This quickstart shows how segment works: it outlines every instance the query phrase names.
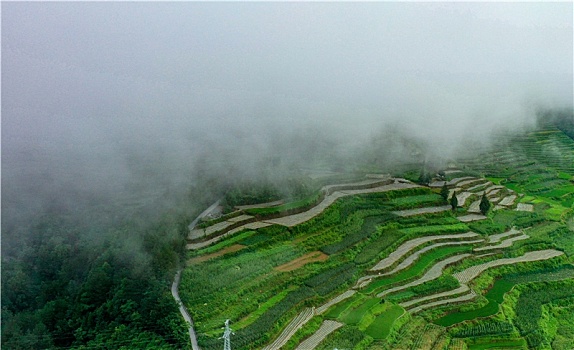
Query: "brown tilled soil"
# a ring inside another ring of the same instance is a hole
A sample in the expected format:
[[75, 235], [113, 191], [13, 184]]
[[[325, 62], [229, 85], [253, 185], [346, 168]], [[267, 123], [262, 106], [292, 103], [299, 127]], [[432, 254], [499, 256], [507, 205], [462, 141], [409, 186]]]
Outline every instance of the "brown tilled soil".
[[200, 263], [223, 255], [241, 250], [245, 248], [246, 246], [238, 244], [233, 245], [225, 248], [221, 250], [214, 253], [201, 256], [193, 258], [189, 260], [188, 259], [188, 264]]
[[311, 262], [324, 261], [329, 257], [325, 254], [319, 251], [315, 251], [306, 254], [285, 264], [276, 267], [275, 269], [282, 272], [287, 272], [295, 270]]

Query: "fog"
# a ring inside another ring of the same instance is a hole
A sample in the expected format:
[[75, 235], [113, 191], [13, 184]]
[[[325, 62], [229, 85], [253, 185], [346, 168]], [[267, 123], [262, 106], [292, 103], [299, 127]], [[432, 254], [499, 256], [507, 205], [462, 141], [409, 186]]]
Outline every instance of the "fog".
[[2, 7], [2, 231], [13, 220], [37, 216], [49, 206], [66, 209], [81, 205], [152, 198], [157, 210], [174, 204], [173, 198], [187, 192], [198, 176], [257, 178], [262, 164], [272, 164], [278, 173], [290, 169], [317, 166], [324, 158], [339, 164], [358, 157], [361, 151], [378, 144], [381, 152], [392, 150], [400, 160], [403, 150], [384, 141], [397, 133], [413, 139], [431, 156], [454, 157], [467, 143], [490, 143], [500, 130], [520, 130], [533, 126], [536, 111], [542, 108], [573, 108], [573, 3], [237, 3], [3, 2]]

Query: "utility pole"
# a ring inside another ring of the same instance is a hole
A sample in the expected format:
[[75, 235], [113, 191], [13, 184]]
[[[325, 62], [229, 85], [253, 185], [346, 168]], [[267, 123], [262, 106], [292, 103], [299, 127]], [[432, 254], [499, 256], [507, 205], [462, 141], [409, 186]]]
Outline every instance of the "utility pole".
[[224, 328], [225, 330], [222, 338], [224, 339], [224, 350], [231, 350], [230, 340], [230, 336], [233, 334], [234, 334], [229, 326], [229, 324], [230, 320], [228, 318], [225, 322], [225, 326]]

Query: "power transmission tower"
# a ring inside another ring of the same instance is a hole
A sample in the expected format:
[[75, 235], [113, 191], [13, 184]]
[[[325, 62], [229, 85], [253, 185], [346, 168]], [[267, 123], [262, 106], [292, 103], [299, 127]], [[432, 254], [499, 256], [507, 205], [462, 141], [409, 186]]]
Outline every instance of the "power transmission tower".
[[224, 350], [231, 350], [230, 337], [233, 333], [234, 334], [229, 326], [229, 324], [230, 320], [228, 318], [225, 322], [225, 326], [224, 328], [225, 330], [222, 338], [224, 339]]

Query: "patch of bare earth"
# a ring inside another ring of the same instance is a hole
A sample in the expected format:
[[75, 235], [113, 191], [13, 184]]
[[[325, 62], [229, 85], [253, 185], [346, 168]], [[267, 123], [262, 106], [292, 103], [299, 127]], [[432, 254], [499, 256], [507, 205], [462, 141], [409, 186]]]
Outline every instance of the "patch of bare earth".
[[319, 251], [315, 251], [306, 254], [285, 264], [276, 267], [275, 269], [282, 272], [287, 272], [295, 270], [309, 263], [320, 261], [325, 261], [329, 256]]
[[229, 253], [236, 252], [245, 248], [247, 246], [239, 244], [235, 244], [233, 245], [225, 248], [221, 250], [214, 253], [201, 256], [193, 258], [189, 260], [188, 259], [188, 264], [200, 263], [209, 260]]

